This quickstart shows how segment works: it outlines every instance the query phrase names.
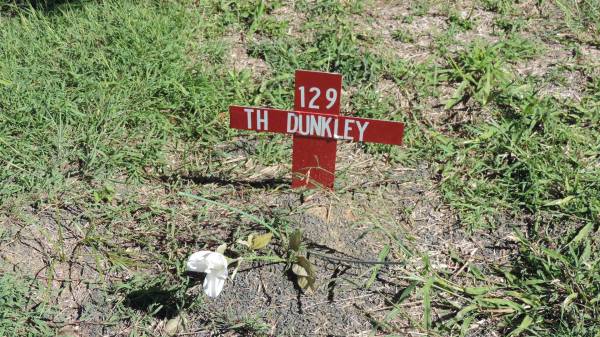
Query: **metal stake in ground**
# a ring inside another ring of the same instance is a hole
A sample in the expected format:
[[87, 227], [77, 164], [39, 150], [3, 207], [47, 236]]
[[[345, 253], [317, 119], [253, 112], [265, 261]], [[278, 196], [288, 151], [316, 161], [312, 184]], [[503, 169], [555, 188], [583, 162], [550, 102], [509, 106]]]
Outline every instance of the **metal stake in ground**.
[[403, 136], [404, 124], [397, 122], [340, 116], [340, 102], [342, 79], [340, 74], [298, 70], [295, 74], [295, 90], [294, 111], [288, 111], [275, 109], [237, 106], [230, 106], [230, 127], [238, 129], [293, 134], [292, 183], [293, 188], [304, 186], [311, 188], [318, 186], [332, 189], [334, 184], [337, 140], [344, 140], [401, 145]]

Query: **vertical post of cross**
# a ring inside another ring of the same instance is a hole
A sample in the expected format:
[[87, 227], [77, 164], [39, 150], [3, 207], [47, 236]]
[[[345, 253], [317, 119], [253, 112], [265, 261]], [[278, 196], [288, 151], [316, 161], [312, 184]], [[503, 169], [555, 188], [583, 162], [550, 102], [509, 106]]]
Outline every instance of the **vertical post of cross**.
[[[292, 189], [303, 186], [312, 187], [320, 186], [326, 188], [333, 189], [335, 174], [337, 140], [318, 138], [294, 134], [293, 139], [292, 172]], [[299, 70], [295, 71], [295, 83], [294, 106], [295, 111], [308, 112], [313, 112], [332, 115], [340, 115], [340, 102], [342, 87], [342, 78], [340, 74]]]

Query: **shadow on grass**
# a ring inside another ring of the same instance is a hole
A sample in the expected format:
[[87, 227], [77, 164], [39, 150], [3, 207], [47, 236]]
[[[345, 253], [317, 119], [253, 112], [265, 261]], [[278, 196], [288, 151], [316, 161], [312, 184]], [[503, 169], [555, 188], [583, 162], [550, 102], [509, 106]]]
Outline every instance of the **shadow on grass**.
[[30, 8], [50, 14], [61, 8], [61, 6], [77, 7], [82, 5], [86, 0], [0, 0], [0, 15], [10, 16], [17, 15], [21, 11], [29, 10]]
[[264, 189], [271, 189], [276, 188], [282, 185], [287, 185], [291, 184], [291, 181], [287, 179], [273, 178], [251, 181], [237, 180], [211, 176], [193, 175], [181, 175], [176, 174], [168, 176], [164, 175], [159, 178], [166, 183], [171, 183], [179, 181], [193, 182], [193, 183], [202, 185], [207, 184], [215, 184], [221, 186], [225, 186], [248, 187]]
[[133, 291], [127, 294], [125, 302], [125, 305], [133, 309], [144, 311], [160, 319], [169, 319], [176, 316], [179, 312], [181, 308], [181, 304], [177, 297], [177, 290], [166, 290], [159, 287], [151, 287], [151, 288]]
[[190, 278], [191, 283], [181, 280], [173, 282], [164, 277], [152, 277], [144, 276], [142, 277], [136, 277], [119, 286], [118, 292], [122, 294], [125, 299], [123, 303], [126, 307], [143, 312], [159, 319], [169, 319], [177, 316], [180, 312], [191, 304], [192, 300], [191, 295], [187, 294], [188, 288], [197, 282]]

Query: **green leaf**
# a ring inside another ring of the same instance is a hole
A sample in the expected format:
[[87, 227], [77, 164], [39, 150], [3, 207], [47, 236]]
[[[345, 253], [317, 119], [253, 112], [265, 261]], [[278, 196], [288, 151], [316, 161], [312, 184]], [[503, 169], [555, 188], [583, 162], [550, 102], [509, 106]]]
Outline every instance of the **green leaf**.
[[222, 254], [224, 254], [227, 248], [227, 244], [221, 244], [221, 245], [217, 247], [216, 252]]
[[413, 281], [411, 284], [404, 289], [398, 298], [398, 300], [393, 304], [397, 305], [400, 304], [409, 297], [415, 288], [418, 283], [417, 281]]
[[579, 258], [580, 263], [585, 263], [590, 259], [591, 255], [591, 246], [590, 241], [586, 241], [586, 243], [583, 251], [580, 257]]
[[512, 301], [506, 299], [498, 298], [479, 298], [478, 297], [477, 302], [484, 306], [488, 307], [497, 308], [510, 308], [516, 311], [521, 312], [524, 310], [522, 306]]
[[473, 316], [469, 316], [463, 320], [463, 322], [461, 326], [460, 335], [462, 337], [464, 337], [467, 333], [471, 324], [474, 319], [474, 317]]
[[576, 197], [572, 196], [567, 196], [567, 197], [560, 199], [548, 201], [549, 202], [544, 203], [544, 206], [561, 206], [568, 203], [569, 202]]
[[444, 108], [446, 109], [450, 109], [452, 108], [460, 102], [464, 97], [464, 92], [469, 83], [468, 81], [463, 81], [459, 86], [454, 93], [452, 97], [446, 104]]
[[443, 289], [448, 291], [455, 292], [462, 292], [464, 289], [440, 277], [434, 277], [434, 281], [433, 279], [434, 284]]
[[589, 223], [580, 229], [578, 233], [569, 243], [570, 244], [572, 243], [577, 244], [582, 240], [588, 236], [593, 227], [593, 223], [591, 222]]
[[110, 186], [107, 185], [100, 189], [93, 192], [94, 201], [97, 203], [104, 202], [111, 202], [113, 199], [115, 195], [115, 191], [114, 187]]
[[464, 290], [465, 293], [476, 296], [478, 295], [482, 295], [491, 291], [495, 288], [492, 287], [465, 287]]
[[578, 297], [578, 293], [574, 292], [575, 293], [572, 293], [566, 297], [561, 305], [561, 309], [563, 310], [567, 309], [570, 304]]
[[[316, 278], [316, 274], [314, 269], [311, 263], [306, 257], [302, 256], [296, 256], [296, 263], [300, 268], [296, 267], [296, 269], [299, 273], [303, 273], [302, 269], [306, 272], [307, 276], [298, 276], [298, 285], [304, 290], [308, 290], [313, 291], [317, 288], [315, 286]], [[294, 266], [292, 266], [292, 271], [294, 271]]]
[[262, 235], [253, 236], [251, 240], [251, 242], [249, 238], [250, 247], [252, 250], [256, 250], [261, 249], [267, 246], [271, 240], [273, 235], [272, 233], [267, 233]]
[[471, 304], [469, 305], [464, 307], [459, 311], [458, 312], [455, 317], [457, 321], [459, 321], [463, 320], [466, 315], [467, 314], [472, 311], [478, 308], [478, 305], [476, 304]]
[[302, 231], [298, 229], [297, 229], [290, 235], [289, 242], [289, 248], [295, 252], [299, 252], [302, 239]]
[[527, 315], [526, 315], [521, 322], [517, 328], [511, 332], [508, 336], [517, 336], [523, 332], [525, 330], [533, 323], [533, 319], [531, 316]]
[[429, 277], [426, 281], [422, 289], [423, 300], [424, 314], [424, 326], [428, 331], [431, 327], [431, 289], [434, 281], [434, 277]]
[[533, 306], [537, 305], [537, 301], [535, 298], [531, 298], [524, 294], [516, 291], [506, 291], [505, 295], [510, 296], [511, 296], [519, 300], [528, 305]]
[[394, 304], [393, 302], [394, 309], [387, 314], [384, 320], [386, 322], [390, 321], [392, 319], [397, 316], [400, 311], [403, 310], [401, 306], [398, 306], [407, 299], [412, 293], [416, 287], [418, 283], [417, 281], [414, 281], [402, 291], [398, 299]]
[[301, 266], [298, 264], [293, 264], [292, 267], [292, 272], [296, 275], [300, 277], [307, 277], [308, 275], [308, 273], [305, 268]]
[[561, 254], [558, 251], [544, 247], [541, 247], [541, 250], [545, 253], [550, 257], [554, 258], [562, 262], [566, 265], [570, 264], [569, 263], [567, 259]]
[[[372, 269], [372, 271], [370, 277], [367, 281], [365, 285], [366, 289], [370, 288], [376, 278], [378, 273], [382, 266], [382, 264], [376, 264]], [[390, 251], [390, 247], [386, 244], [379, 254], [378, 257], [378, 261], [383, 262], [386, 258]]]
[[529, 279], [525, 281], [522, 283], [525, 285], [538, 285], [547, 283], [547, 281], [542, 279]]

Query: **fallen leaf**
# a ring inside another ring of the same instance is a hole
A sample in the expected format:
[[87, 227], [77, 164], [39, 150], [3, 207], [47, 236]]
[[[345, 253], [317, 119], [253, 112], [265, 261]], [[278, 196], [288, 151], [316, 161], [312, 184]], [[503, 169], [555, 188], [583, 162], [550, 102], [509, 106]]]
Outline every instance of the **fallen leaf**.
[[309, 278], [300, 276], [297, 281], [298, 284], [300, 288], [304, 290], [308, 287], [309, 283], [308, 279]]
[[216, 250], [215, 251], [221, 254], [224, 254], [227, 248], [227, 245], [225, 244], [221, 244], [223, 245], [218, 246]]
[[296, 268], [301, 273], [301, 269], [305, 271], [307, 275], [298, 277], [298, 285], [304, 290], [314, 291], [316, 289], [315, 285], [316, 281], [316, 274], [314, 269], [311, 263], [306, 257], [302, 256], [297, 256], [296, 263], [300, 268]]
[[289, 248], [294, 251], [298, 252], [300, 249], [301, 242], [302, 238], [302, 231], [298, 229], [296, 229], [291, 235], [289, 239]]
[[305, 277], [309, 276], [307, 271], [301, 266], [297, 264], [293, 264], [292, 268], [292, 272], [296, 275], [300, 277]]
[[250, 247], [252, 250], [256, 250], [261, 249], [267, 246], [271, 240], [272, 236], [272, 233], [266, 233], [266, 234], [254, 236], [250, 241], [249, 237]]
[[67, 325], [58, 330], [56, 337], [80, 337], [79, 331], [79, 327], [75, 326]]
[[183, 318], [179, 315], [170, 319], [169, 319], [165, 325], [164, 329], [164, 333], [168, 336], [173, 336], [177, 334], [183, 327]]

